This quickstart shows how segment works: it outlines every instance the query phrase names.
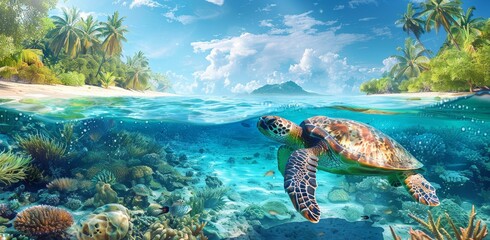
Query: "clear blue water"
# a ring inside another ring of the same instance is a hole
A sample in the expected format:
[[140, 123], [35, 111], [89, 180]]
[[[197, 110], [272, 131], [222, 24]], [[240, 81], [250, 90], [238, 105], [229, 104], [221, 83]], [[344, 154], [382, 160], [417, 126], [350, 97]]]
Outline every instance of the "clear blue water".
[[[368, 189], [370, 178], [355, 176], [340, 176], [322, 172], [318, 173], [319, 185], [317, 195], [322, 212], [322, 221], [318, 224], [308, 224], [294, 209], [282, 187], [282, 176], [278, 173], [275, 154], [280, 144], [267, 139], [256, 128], [256, 122], [261, 115], [278, 115], [298, 123], [309, 117], [317, 115], [350, 119], [366, 123], [384, 132], [399, 142], [425, 165], [424, 176], [437, 187], [437, 192], [443, 203], [438, 209], [466, 214], [473, 203], [477, 208], [481, 219], [488, 220], [490, 195], [490, 97], [483, 95], [449, 101], [432, 98], [415, 100], [394, 96], [354, 96], [230, 98], [220, 97], [111, 98], [51, 99], [13, 101], [5, 101], [0, 104], [0, 151], [24, 152], [18, 143], [18, 138], [38, 134], [63, 143], [62, 129], [68, 124], [74, 128], [73, 136], [66, 144], [67, 154], [63, 161], [45, 165], [34, 162], [46, 173], [40, 183], [19, 182], [0, 190], [3, 197], [0, 201], [11, 202], [15, 197], [6, 197], [24, 184], [26, 193], [42, 192], [49, 181], [61, 177], [86, 179], [91, 180], [97, 170], [106, 169], [114, 171], [116, 165], [129, 169], [139, 166], [146, 166], [153, 169], [152, 179], [148, 181], [128, 178], [116, 180], [128, 188], [140, 183], [152, 188], [153, 195], [147, 199], [148, 203], [173, 204], [159, 198], [161, 192], [178, 195], [187, 205], [198, 190], [213, 186], [211, 179], [218, 179], [228, 190], [222, 199], [225, 203], [223, 207], [206, 209], [200, 220], [208, 222], [204, 232], [212, 239], [374, 239], [390, 238], [388, 226], [395, 226], [399, 234], [405, 237], [410, 226], [421, 229], [406, 215], [411, 212], [425, 218], [426, 208], [416, 205], [403, 189], [384, 185], [377, 177]], [[155, 153], [159, 161], [168, 162], [180, 175], [189, 177], [174, 186], [158, 176], [159, 166], [145, 162], [149, 153]], [[329, 194], [335, 189], [341, 189], [350, 196], [340, 202], [331, 201]], [[269, 209], [265, 203], [274, 200], [287, 208], [286, 216], [280, 217], [282, 209]], [[59, 201], [51, 204], [66, 208], [68, 193], [57, 193]], [[75, 193], [82, 202], [94, 195], [95, 189]], [[260, 206], [267, 216], [257, 217], [249, 213], [252, 206]], [[21, 204], [21, 208], [32, 205], [47, 204], [45, 199], [40, 198]], [[85, 214], [95, 207], [70, 209], [75, 216]], [[363, 229], [364, 235], [349, 235], [349, 229]], [[147, 206], [141, 206], [125, 203], [127, 208], [147, 210]], [[124, 199], [125, 191], [117, 190], [119, 197]], [[133, 146], [144, 148], [140, 154]], [[372, 216], [367, 221], [360, 216]], [[304, 231], [312, 235], [305, 238]], [[142, 232], [146, 229], [135, 229]]]

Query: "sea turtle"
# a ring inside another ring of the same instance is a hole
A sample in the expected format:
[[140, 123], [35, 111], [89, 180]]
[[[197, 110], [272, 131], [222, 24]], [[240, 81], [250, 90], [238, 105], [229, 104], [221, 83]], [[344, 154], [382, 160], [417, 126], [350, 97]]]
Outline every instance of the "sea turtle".
[[350, 175], [370, 175], [387, 176], [390, 183], [394, 186], [404, 185], [416, 201], [429, 206], [438, 206], [439, 202], [435, 189], [417, 170], [424, 166], [398, 143], [390, 137], [370, 126], [353, 120], [328, 118], [324, 116], [317, 116], [304, 120], [299, 126], [289, 120], [276, 116], [264, 116], [259, 119], [257, 126], [260, 132], [270, 139], [286, 144], [278, 149], [278, 167], [284, 178], [284, 187], [297, 211], [310, 221], [315, 223], [320, 220], [320, 210], [315, 197], [315, 191], [317, 186], [316, 177], [317, 169], [332, 173]]

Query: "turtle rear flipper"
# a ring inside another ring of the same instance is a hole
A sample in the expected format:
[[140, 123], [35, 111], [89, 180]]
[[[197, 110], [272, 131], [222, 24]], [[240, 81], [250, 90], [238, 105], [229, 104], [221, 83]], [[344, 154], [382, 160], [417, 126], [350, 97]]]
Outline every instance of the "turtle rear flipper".
[[309, 149], [300, 149], [293, 152], [289, 158], [286, 167], [284, 177], [284, 187], [290, 198], [296, 210], [300, 212], [305, 218], [314, 223], [317, 223], [320, 219], [320, 209], [315, 198], [315, 191], [317, 186], [316, 179], [316, 174], [318, 163], [318, 157]]
[[430, 206], [439, 206], [440, 202], [436, 194], [435, 188], [420, 174], [415, 173], [409, 172], [401, 175], [401, 179], [407, 189], [414, 199], [423, 204]]

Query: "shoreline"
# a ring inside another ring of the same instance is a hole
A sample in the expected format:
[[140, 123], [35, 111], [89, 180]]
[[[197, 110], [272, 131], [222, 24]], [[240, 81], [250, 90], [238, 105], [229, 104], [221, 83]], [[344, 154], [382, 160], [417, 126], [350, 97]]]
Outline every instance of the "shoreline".
[[64, 99], [82, 97], [159, 97], [178, 96], [178, 95], [170, 93], [151, 91], [135, 91], [112, 86], [106, 89], [98, 86], [87, 85], [81, 86], [51, 85], [34, 84], [11, 82], [3, 80], [0, 80], [0, 99], [5, 99], [17, 101], [24, 99], [53, 98], [59, 98]]
[[434, 98], [438, 97], [443, 98], [456, 98], [460, 97], [473, 95], [475, 93], [467, 92], [417, 92], [415, 93], [399, 93], [379, 94], [374, 94], [368, 95], [366, 96], [381, 97], [396, 97], [415, 98]]

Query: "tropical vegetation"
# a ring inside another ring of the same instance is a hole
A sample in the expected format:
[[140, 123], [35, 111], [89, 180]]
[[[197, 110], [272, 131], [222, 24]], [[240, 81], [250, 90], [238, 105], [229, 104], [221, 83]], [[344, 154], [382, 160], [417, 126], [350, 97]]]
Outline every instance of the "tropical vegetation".
[[126, 36], [129, 30], [124, 22], [125, 18], [116, 11], [105, 20], [100, 22], [93, 16], [82, 17], [80, 11], [75, 8], [68, 9], [66, 8], [60, 9], [60, 15], [48, 16], [48, 12], [56, 6], [57, 0], [39, 1], [20, 1], [0, 0], [0, 79], [40, 84], [61, 84], [75, 86], [79, 86], [87, 84], [101, 86], [107, 88], [114, 85], [128, 89], [166, 91], [170, 90], [171, 86], [170, 82], [165, 74], [152, 72], [147, 56], [141, 51], [136, 52], [133, 56], [122, 56]]
[[[396, 22], [409, 37], [405, 41], [404, 47], [397, 48], [400, 54], [391, 56], [397, 62], [390, 70], [383, 73], [381, 78], [373, 79], [363, 83], [360, 87], [360, 91], [370, 94], [377, 93], [436, 91], [473, 91], [480, 88], [490, 86], [490, 19], [473, 18], [474, 7], [463, 10], [461, 0], [427, 0], [415, 6], [411, 3], [407, 4], [407, 12]], [[422, 45], [421, 37], [425, 33], [435, 30], [436, 34], [442, 26], [446, 33], [446, 39], [435, 56]], [[410, 34], [414, 36], [416, 41], [412, 40]]]

